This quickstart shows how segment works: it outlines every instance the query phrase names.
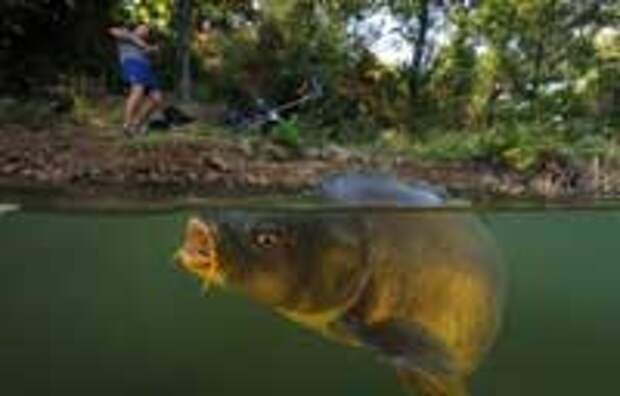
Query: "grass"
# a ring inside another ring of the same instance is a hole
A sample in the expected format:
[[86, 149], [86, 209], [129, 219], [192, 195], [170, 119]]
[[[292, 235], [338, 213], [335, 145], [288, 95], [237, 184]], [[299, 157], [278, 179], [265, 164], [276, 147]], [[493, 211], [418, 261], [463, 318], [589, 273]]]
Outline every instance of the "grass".
[[[620, 136], [618, 128], [599, 127], [595, 124], [569, 120], [558, 124], [529, 122], [509, 123], [481, 130], [457, 131], [431, 130], [421, 135], [394, 128], [372, 133], [362, 139], [361, 130], [354, 130], [359, 139], [346, 139], [339, 144], [348, 148], [375, 155], [394, 156], [405, 156], [412, 159], [436, 162], [487, 160], [505, 165], [517, 171], [525, 172], [534, 170], [544, 155], [560, 156], [573, 162], [588, 161], [595, 157], [607, 162], [620, 163]], [[65, 122], [80, 126], [87, 134], [118, 137], [118, 145], [135, 147], [154, 147], [175, 142], [191, 142], [202, 141], [207, 138], [220, 138], [235, 141], [241, 139], [254, 141], [273, 140], [290, 147], [319, 147], [336, 143], [336, 138], [318, 127], [318, 123], [295, 118], [282, 122], [267, 133], [250, 132], [242, 133], [226, 127], [200, 120], [174, 131], [154, 132], [146, 136], [129, 139], [124, 138], [121, 133], [123, 97], [109, 97], [102, 99], [88, 99], [76, 94], [71, 112], [60, 117], [52, 113], [47, 103], [7, 101], [0, 102], [0, 121], [18, 124], [28, 127], [49, 127], [53, 118], [53, 128], [62, 129]]]
[[432, 134], [432, 137], [422, 140], [414, 141], [406, 150], [411, 157], [420, 159], [438, 161], [465, 160], [480, 157], [487, 153], [488, 142], [491, 137], [490, 132], [472, 133], [459, 131], [455, 132], [449, 132], [442, 134]]

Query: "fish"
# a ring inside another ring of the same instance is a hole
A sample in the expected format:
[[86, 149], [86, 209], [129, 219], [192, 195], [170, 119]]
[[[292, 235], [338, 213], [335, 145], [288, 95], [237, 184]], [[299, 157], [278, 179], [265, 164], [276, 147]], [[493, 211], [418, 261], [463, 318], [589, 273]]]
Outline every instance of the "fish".
[[[429, 210], [441, 206], [444, 198], [420, 185], [407, 185], [393, 178], [383, 179], [376, 176], [346, 174], [329, 179], [318, 189], [327, 202], [354, 203], [349, 209], [329, 210], [298, 210], [270, 208], [245, 208], [203, 211], [188, 220], [182, 244], [175, 257], [177, 266], [198, 278], [206, 289], [213, 286], [231, 288], [301, 326], [338, 343], [375, 352], [381, 361], [393, 367], [406, 390], [421, 396], [468, 396], [468, 380], [493, 345], [501, 327], [507, 284], [504, 260], [491, 234], [473, 213]], [[366, 196], [372, 204], [411, 206], [411, 210], [378, 210], [360, 205]]]

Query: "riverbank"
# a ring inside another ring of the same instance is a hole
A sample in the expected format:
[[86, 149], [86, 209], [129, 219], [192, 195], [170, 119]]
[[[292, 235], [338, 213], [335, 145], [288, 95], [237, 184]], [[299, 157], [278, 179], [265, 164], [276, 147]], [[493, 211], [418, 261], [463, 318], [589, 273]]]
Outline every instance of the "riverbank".
[[620, 196], [620, 169], [608, 169], [594, 159], [581, 167], [569, 166], [559, 158], [549, 157], [535, 171], [521, 172], [483, 160], [459, 161], [423, 161], [403, 154], [334, 145], [298, 148], [291, 148], [260, 136], [234, 134], [203, 129], [158, 133], [143, 137], [125, 140], [115, 128], [68, 125], [32, 130], [15, 125], [3, 127], [0, 136], [0, 187], [5, 191], [40, 191], [74, 197], [115, 196], [150, 198], [155, 197], [226, 196], [241, 194], [297, 193], [309, 190], [328, 174], [346, 171], [379, 171], [392, 173], [407, 181], [422, 180], [445, 187], [451, 194], [471, 198], [496, 198], [500, 197], [561, 199], [584, 198], [588, 199], [615, 198]]

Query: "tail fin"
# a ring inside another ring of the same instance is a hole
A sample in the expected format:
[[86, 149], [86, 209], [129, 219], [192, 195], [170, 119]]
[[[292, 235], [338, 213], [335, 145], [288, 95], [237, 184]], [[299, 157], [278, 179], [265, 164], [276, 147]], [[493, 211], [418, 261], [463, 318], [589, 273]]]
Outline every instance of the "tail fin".
[[433, 375], [427, 372], [398, 369], [397, 374], [404, 388], [413, 395], [418, 396], [468, 396], [469, 394], [464, 380], [459, 377], [446, 377]]

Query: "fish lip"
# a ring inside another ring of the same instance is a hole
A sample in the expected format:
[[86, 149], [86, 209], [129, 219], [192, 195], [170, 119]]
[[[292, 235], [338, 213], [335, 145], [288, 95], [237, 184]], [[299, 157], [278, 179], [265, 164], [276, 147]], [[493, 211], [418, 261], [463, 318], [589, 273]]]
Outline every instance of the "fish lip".
[[187, 223], [184, 240], [182, 246], [175, 254], [173, 260], [175, 268], [179, 271], [189, 273], [196, 276], [202, 280], [206, 286], [213, 284], [223, 284], [224, 278], [221, 269], [221, 264], [218, 252], [218, 242], [219, 236], [217, 224], [211, 221], [205, 221], [195, 217], [191, 217]]

